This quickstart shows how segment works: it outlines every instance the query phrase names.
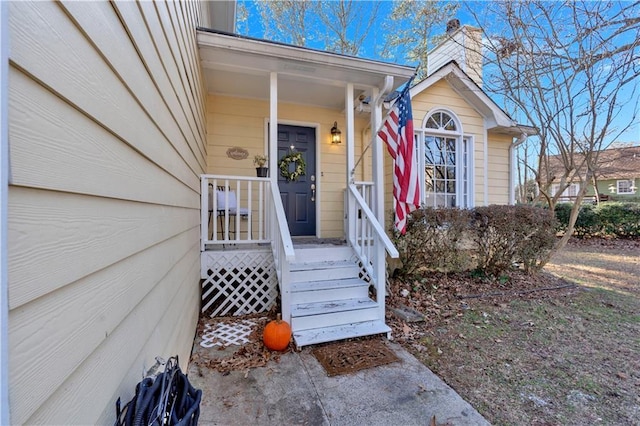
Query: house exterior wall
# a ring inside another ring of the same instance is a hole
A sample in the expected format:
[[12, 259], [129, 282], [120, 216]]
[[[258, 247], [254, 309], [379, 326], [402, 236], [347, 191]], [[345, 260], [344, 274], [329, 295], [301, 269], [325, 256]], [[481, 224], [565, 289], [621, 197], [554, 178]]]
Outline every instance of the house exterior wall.
[[[485, 157], [484, 150], [485, 135], [483, 118], [445, 81], [441, 80], [412, 98], [414, 129], [421, 128], [423, 119], [427, 114], [436, 109], [445, 109], [454, 113], [461, 122], [464, 136], [473, 136], [474, 144], [473, 154], [474, 158], [474, 193], [475, 205], [484, 205], [486, 200], [484, 194], [484, 161]], [[386, 193], [392, 194], [390, 182], [392, 162], [391, 158], [387, 156], [387, 178], [385, 183], [388, 187]], [[388, 209], [390, 212], [391, 208], [392, 196], [387, 197]]]
[[[269, 104], [267, 100], [236, 98], [209, 93], [207, 97], [207, 160], [207, 173], [221, 175], [256, 176], [253, 159], [256, 154], [266, 154], [266, 125], [269, 115]], [[305, 126], [319, 126], [319, 139], [315, 142], [319, 148], [317, 176], [319, 211], [319, 238], [340, 238], [344, 236], [344, 190], [346, 186], [346, 128], [343, 111], [310, 106], [281, 103], [278, 106], [278, 120], [284, 123]], [[362, 152], [362, 133], [369, 121], [358, 119], [355, 124], [355, 152]], [[231, 147], [240, 147], [249, 151], [249, 157], [243, 160], [233, 160], [227, 157], [226, 152]], [[330, 130], [336, 120], [342, 132], [343, 143], [337, 145], [330, 144]]]
[[484, 121], [478, 112], [474, 109], [445, 81], [441, 80], [434, 84], [424, 91], [414, 97], [412, 101], [414, 124], [414, 128], [420, 128], [424, 117], [432, 110], [442, 108], [453, 112], [461, 122], [463, 134], [474, 138], [474, 147], [473, 151], [474, 161], [474, 193], [475, 205], [482, 205], [486, 203], [484, 192], [484, 181], [485, 177], [484, 166], [485, 159], [484, 148], [485, 138]]
[[487, 162], [488, 168], [487, 172], [488, 178], [488, 204], [509, 204], [510, 157], [509, 148], [513, 140], [511, 136], [493, 133], [489, 132], [487, 138], [488, 142], [487, 146], [488, 150]]
[[9, 129], [11, 178], [8, 205], [9, 354], [11, 424], [113, 424], [116, 398], [129, 401], [142, 374], [160, 357], [179, 356], [183, 369], [188, 361], [198, 316], [199, 298], [199, 174], [204, 173], [206, 157], [203, 93], [195, 37], [199, 9], [196, 3], [108, 2], [11, 2], [10, 9]]
[[[509, 204], [509, 170], [510, 164], [509, 147], [513, 140], [511, 136], [489, 132], [485, 133], [484, 120], [482, 116], [445, 81], [442, 79], [412, 98], [412, 105], [414, 129], [421, 128], [424, 117], [432, 111], [438, 109], [443, 109], [453, 112], [461, 122], [464, 136], [473, 136], [474, 144], [473, 152], [474, 160], [474, 205], [479, 206], [493, 204]], [[393, 161], [387, 153], [385, 157], [385, 211], [387, 211], [387, 221], [391, 218], [393, 201], [392, 188], [392, 173]], [[487, 141], [486, 160], [487, 168], [485, 172], [485, 140]], [[485, 175], [487, 179], [487, 195], [485, 198]]]
[[[639, 194], [637, 189], [634, 193], [617, 193], [617, 183], [619, 179], [606, 179], [604, 180], [597, 180], [597, 186], [599, 194], [605, 195], [609, 196], [609, 199], [620, 201], [631, 200], [639, 198]], [[586, 195], [594, 196], [595, 194], [592, 183], [587, 188]], [[633, 180], [633, 185], [637, 188], [640, 184], [640, 178], [633, 179], [623, 179], [626, 180]], [[616, 189], [616, 192], [612, 192], [609, 187], [612, 187]]]

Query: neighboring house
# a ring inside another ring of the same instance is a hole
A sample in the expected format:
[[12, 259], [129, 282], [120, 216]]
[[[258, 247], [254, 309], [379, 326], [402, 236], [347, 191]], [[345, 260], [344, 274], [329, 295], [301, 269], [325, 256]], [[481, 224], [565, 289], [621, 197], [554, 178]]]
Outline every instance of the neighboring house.
[[[603, 150], [598, 153], [597, 168], [595, 174], [595, 183], [600, 201], [607, 200], [625, 201], [638, 198], [637, 189], [640, 182], [640, 146], [625, 146]], [[574, 201], [580, 189], [580, 183], [573, 181], [563, 191], [559, 199], [560, 203]], [[561, 175], [563, 167], [558, 156], [552, 156], [549, 161], [549, 168], [556, 177]], [[596, 192], [594, 188], [594, 182], [588, 182], [584, 200], [589, 201], [595, 200]], [[551, 195], [555, 196], [560, 189], [560, 183], [551, 183]]]
[[[598, 158], [599, 167], [596, 176], [596, 182], [599, 193], [608, 195], [610, 199], [622, 201], [633, 198], [638, 198], [637, 188], [640, 183], [640, 146], [626, 146], [628, 147], [612, 148], [601, 151]], [[590, 195], [594, 194], [593, 186], [586, 191]]]
[[[8, 375], [2, 374], [3, 389], [9, 389], [11, 424], [112, 424], [116, 398], [131, 399], [137, 382], [159, 357], [179, 355], [182, 367], [187, 365], [200, 309], [217, 315], [267, 310], [280, 292], [283, 317], [292, 323], [297, 345], [391, 331], [384, 323], [385, 255], [398, 255], [385, 232], [389, 221], [391, 163], [384, 147], [370, 139], [384, 118], [383, 98], [409, 80], [413, 68], [233, 35], [234, 2], [36, 2], [12, 2], [1, 16], [0, 27], [9, 29], [8, 78], [1, 81], [3, 97], [8, 88], [8, 135], [10, 176], [2, 191], [8, 194], [6, 252], [7, 321], [2, 321], [3, 335], [8, 337]], [[457, 64], [443, 60], [431, 75], [411, 89], [426, 205], [466, 207], [513, 201], [512, 149], [534, 130], [514, 122], [481, 91], [478, 69], [458, 50]], [[298, 237], [346, 240], [345, 246], [299, 245]], [[269, 177], [257, 177], [252, 160], [256, 154], [268, 155]], [[462, 46], [455, 37], [467, 37], [465, 26], [453, 33], [447, 50]]]

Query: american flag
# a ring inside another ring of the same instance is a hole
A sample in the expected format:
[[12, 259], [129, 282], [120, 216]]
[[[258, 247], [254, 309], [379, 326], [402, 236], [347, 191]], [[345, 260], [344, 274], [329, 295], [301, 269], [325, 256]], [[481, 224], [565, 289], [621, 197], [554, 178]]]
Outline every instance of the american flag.
[[401, 234], [405, 235], [408, 214], [416, 209], [420, 204], [420, 190], [415, 150], [411, 101], [409, 89], [413, 78], [405, 86], [400, 95], [396, 100], [381, 128], [377, 134], [386, 144], [389, 153], [394, 160], [393, 188], [395, 217], [395, 227]]

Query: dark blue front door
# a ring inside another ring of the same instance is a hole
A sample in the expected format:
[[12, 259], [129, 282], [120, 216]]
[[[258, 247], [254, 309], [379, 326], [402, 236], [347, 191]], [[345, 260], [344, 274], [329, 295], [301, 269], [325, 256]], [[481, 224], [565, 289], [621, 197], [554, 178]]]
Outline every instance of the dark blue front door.
[[[278, 184], [290, 231], [292, 236], [316, 236], [316, 230], [315, 187], [316, 183], [315, 140], [315, 128], [286, 125], [278, 125], [278, 165], [285, 156], [291, 153], [301, 153], [305, 163], [305, 174], [300, 176], [295, 180], [290, 180], [284, 177], [278, 168]], [[296, 164], [292, 161], [289, 165], [289, 172], [295, 171]]]

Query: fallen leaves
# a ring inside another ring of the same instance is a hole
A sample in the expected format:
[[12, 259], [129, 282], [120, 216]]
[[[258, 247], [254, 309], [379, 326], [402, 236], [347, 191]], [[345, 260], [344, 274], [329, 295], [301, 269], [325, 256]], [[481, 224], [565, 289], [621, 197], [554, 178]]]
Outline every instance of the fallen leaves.
[[[208, 349], [200, 348], [192, 354], [191, 360], [199, 369], [208, 368], [215, 370], [223, 374], [228, 374], [232, 371], [244, 371], [243, 377], [247, 378], [251, 369], [264, 366], [270, 361], [279, 362], [281, 356], [283, 352], [275, 353], [268, 350], [264, 345], [261, 338], [263, 330], [268, 319], [263, 319], [256, 322], [256, 326], [251, 332], [248, 337], [249, 342], [241, 346], [216, 347]], [[201, 318], [198, 328], [199, 331], [203, 331], [207, 322], [216, 321], [209, 318]], [[241, 321], [248, 317], [239, 317], [234, 320]], [[234, 319], [226, 318], [225, 321], [233, 321]], [[287, 351], [292, 350], [288, 347]]]

